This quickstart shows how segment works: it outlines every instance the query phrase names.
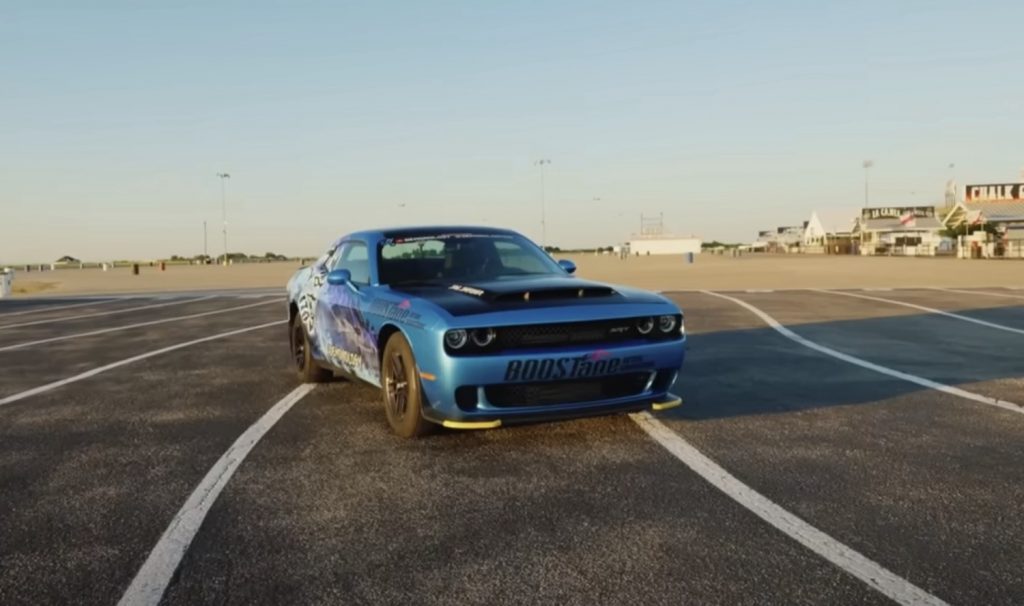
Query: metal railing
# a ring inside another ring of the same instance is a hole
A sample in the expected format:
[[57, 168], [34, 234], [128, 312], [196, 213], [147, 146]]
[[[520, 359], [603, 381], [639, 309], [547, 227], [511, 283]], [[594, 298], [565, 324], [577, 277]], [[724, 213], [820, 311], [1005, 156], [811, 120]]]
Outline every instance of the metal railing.
[[970, 241], [963, 243], [958, 255], [962, 258], [981, 259], [1024, 259], [1024, 239], [1000, 239], [1002, 240], [978, 241]]
[[1024, 239], [1015, 239], [1011, 240], [1003, 240], [994, 242], [992, 248], [992, 257], [998, 258], [1024, 259]]

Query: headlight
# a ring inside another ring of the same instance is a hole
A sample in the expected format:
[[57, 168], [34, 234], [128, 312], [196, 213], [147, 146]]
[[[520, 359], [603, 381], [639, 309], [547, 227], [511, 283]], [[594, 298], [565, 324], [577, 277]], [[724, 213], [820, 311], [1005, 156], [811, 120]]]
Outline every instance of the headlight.
[[653, 330], [655, 323], [654, 317], [645, 317], [637, 320], [637, 329], [640, 334], [645, 335], [649, 334]]
[[496, 333], [494, 329], [490, 328], [484, 329], [474, 329], [471, 333], [471, 337], [475, 345], [482, 348], [491, 344], [496, 338]]
[[449, 330], [445, 335], [445, 342], [448, 347], [452, 349], [459, 349], [465, 346], [468, 341], [468, 334], [466, 330], [461, 329]]
[[677, 318], [673, 315], [661, 315], [658, 320], [658, 328], [663, 333], [670, 333], [677, 327]]

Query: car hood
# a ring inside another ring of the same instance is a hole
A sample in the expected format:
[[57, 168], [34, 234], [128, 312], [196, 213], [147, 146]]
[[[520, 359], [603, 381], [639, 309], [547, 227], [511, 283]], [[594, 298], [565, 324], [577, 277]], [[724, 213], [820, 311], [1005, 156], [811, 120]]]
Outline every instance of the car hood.
[[665, 300], [656, 294], [570, 277], [553, 276], [540, 278], [534, 277], [523, 279], [461, 282], [422, 286], [393, 286], [394, 291], [429, 301], [455, 316], [511, 310], [523, 310], [567, 306], [651, 303], [661, 303]]

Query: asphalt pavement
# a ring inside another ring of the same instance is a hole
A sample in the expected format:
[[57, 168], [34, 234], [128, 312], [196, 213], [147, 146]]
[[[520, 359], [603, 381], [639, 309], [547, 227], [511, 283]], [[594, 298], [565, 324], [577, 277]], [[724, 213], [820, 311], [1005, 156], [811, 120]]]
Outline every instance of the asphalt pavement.
[[[891, 602], [883, 590], [784, 533], [655, 442], [627, 415], [470, 432], [443, 431], [417, 442], [391, 436], [375, 389], [340, 380], [313, 389], [267, 431], [215, 497], [163, 594], [163, 603], [568, 604], [866, 604]], [[668, 429], [778, 507], [937, 600], [955, 604], [1024, 604], [1024, 415], [1014, 409], [1024, 391], [1024, 292], [988, 288], [986, 294], [931, 290], [849, 291], [853, 296], [815, 291], [721, 292], [757, 308], [824, 353], [782, 334], [736, 302], [698, 291], [671, 294], [686, 310], [691, 349], [677, 388], [685, 405], [656, 416]], [[0, 604], [113, 604], [120, 600], [185, 503], [240, 435], [297, 386], [287, 350], [283, 300], [267, 293], [234, 291], [215, 296], [54, 299], [13, 305], [0, 300], [0, 451]], [[899, 376], [965, 389], [1003, 407], [954, 395]], [[844, 355], [890, 370], [889, 375], [842, 359]], [[920, 308], [981, 320], [989, 326]]]

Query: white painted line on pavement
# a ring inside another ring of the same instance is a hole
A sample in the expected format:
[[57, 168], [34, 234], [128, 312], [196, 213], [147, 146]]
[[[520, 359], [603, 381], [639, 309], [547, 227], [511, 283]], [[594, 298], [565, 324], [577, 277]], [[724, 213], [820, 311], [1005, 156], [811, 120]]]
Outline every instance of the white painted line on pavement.
[[646, 412], [629, 415], [646, 433], [688, 467], [725, 494], [774, 527], [815, 553], [887, 597], [902, 605], [947, 605], [944, 601], [909, 582], [806, 522], [748, 486], [696, 449], [683, 438]]
[[104, 312], [40, 320], [15, 324], [0, 325], [0, 330], [37, 325], [105, 316], [144, 310], [149, 309], [153, 309], [182, 304], [202, 301], [214, 298], [214, 295], [190, 299], [178, 300], [170, 302], [116, 310]]
[[1024, 299], [1024, 296], [1020, 295], [988, 292], [982, 291], [968, 290], [945, 288], [936, 288], [933, 290], [955, 293], [960, 293], [1005, 298], [1020, 299]]
[[797, 334], [780, 323], [771, 316], [754, 306], [744, 301], [726, 295], [705, 290], [704, 294], [728, 300], [747, 309], [759, 317], [772, 328], [784, 336], [806, 347], [835, 358], [870, 370], [958, 397], [993, 406], [1014, 412], [1024, 414], [1024, 408], [1012, 402], [993, 398], [940, 383], [921, 377], [879, 365], [857, 357], [843, 353], [809, 340]]
[[283, 415], [314, 388], [316, 384], [302, 384], [278, 402], [242, 434], [211, 468], [170, 523], [123, 595], [118, 604], [124, 606], [157, 605], [210, 509], [237, 469], [252, 449]]
[[115, 298], [101, 299], [66, 305], [50, 306], [38, 299], [26, 300], [23, 302], [40, 303], [38, 307], [21, 311], [5, 313], [0, 314], [0, 319], [28, 314], [62, 310], [87, 306], [92, 306], [115, 302], [120, 299]]
[[198, 344], [287, 323], [287, 319], [276, 321], [221, 333], [189, 341], [166, 347], [104, 365], [76, 375], [27, 390], [0, 399], [0, 406], [8, 404], [73, 383], [95, 376], [113, 369], [145, 359]]
[[0, 346], [0, 352], [21, 349], [43, 344], [79, 338], [144, 327], [226, 313], [280, 302], [276, 301], [264, 301], [255, 303], [194, 314], [161, 319], [121, 326], [61, 336], [26, 342], [5, 346]]
[[818, 292], [857, 298], [886, 303], [915, 309], [975, 324], [1008, 332], [1024, 335], [1024, 329], [1019, 329], [959, 314], [911, 303], [878, 297], [855, 294], [846, 292], [814, 289], [814, 292]]

